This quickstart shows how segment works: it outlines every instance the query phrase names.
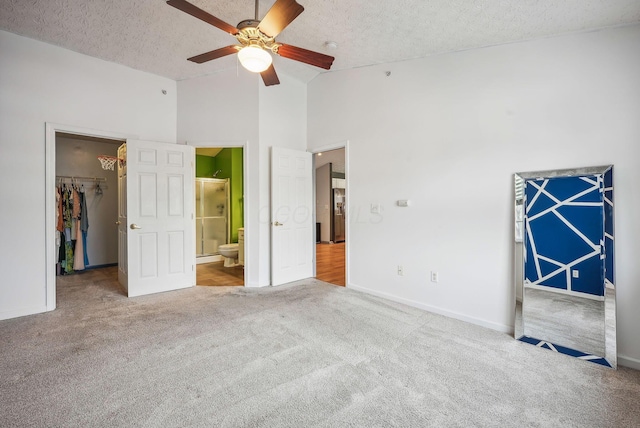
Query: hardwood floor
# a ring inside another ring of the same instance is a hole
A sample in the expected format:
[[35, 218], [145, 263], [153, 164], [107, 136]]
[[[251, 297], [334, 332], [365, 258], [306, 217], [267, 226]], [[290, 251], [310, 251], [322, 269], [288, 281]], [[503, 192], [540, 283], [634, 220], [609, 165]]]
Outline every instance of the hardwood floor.
[[336, 285], [345, 286], [346, 282], [345, 265], [345, 243], [329, 244], [316, 244], [316, 278], [323, 281]]
[[[337, 244], [316, 244], [316, 278], [323, 281], [336, 285], [345, 286], [346, 282], [345, 271], [345, 243], [339, 243]], [[200, 264], [196, 265], [197, 285], [208, 286], [240, 286], [244, 285], [244, 270], [242, 266], [225, 268], [222, 262], [214, 262], [212, 263]]]
[[196, 265], [196, 284], [204, 286], [244, 286], [244, 266], [224, 267], [224, 261], [219, 262], [215, 262]]

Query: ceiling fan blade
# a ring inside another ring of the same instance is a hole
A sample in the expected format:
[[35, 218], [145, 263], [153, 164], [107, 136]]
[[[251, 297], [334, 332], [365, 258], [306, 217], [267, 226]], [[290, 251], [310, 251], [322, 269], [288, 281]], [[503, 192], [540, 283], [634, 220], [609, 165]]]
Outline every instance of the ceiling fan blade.
[[278, 48], [277, 52], [280, 56], [322, 68], [328, 70], [330, 69], [334, 60], [334, 57], [301, 48], [294, 46], [282, 44]]
[[277, 0], [259, 24], [258, 29], [263, 33], [270, 37], [275, 37], [295, 19], [299, 15], [304, 11], [304, 7], [299, 4], [294, 0]]
[[260, 73], [260, 74], [265, 85], [266, 86], [276, 85], [280, 83], [279, 79], [272, 64], [271, 64], [268, 69]]
[[199, 64], [238, 52], [239, 48], [240, 47], [233, 45], [221, 48], [208, 52], [189, 58], [188, 60]]
[[239, 33], [239, 30], [235, 27], [225, 22], [203, 10], [184, 0], [168, 0], [167, 4], [193, 16], [214, 26], [230, 34], [235, 35]]

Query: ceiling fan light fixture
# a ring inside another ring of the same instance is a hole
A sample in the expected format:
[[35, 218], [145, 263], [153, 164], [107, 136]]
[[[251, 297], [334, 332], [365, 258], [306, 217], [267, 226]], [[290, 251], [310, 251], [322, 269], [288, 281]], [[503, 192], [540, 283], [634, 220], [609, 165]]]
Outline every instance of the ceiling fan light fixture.
[[253, 46], [247, 46], [238, 51], [238, 58], [243, 67], [252, 72], [260, 73], [268, 69], [272, 62], [272, 58], [270, 54], [262, 48]]

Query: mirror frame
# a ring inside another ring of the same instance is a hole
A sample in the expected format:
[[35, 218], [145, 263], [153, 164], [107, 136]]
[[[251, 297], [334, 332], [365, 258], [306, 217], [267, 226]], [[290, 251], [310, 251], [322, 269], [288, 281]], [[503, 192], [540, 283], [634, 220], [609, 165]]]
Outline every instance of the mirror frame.
[[[524, 172], [514, 173], [514, 245], [513, 249], [514, 265], [515, 314], [514, 323], [514, 337], [518, 340], [581, 359], [593, 362], [608, 367], [617, 368], [615, 273], [615, 244], [614, 233], [615, 225], [613, 197], [614, 193], [613, 165], [554, 170]], [[611, 208], [611, 253], [612, 261], [611, 265], [612, 271], [610, 276], [614, 281], [607, 281], [605, 273], [604, 318], [604, 342], [605, 355], [594, 355], [548, 342], [544, 340], [529, 337], [524, 335], [524, 327], [525, 321], [522, 316], [522, 306], [524, 302], [524, 260], [525, 254], [518, 254], [519, 242], [523, 250], [524, 216], [524, 184], [527, 180], [591, 175], [611, 173], [611, 188], [605, 188], [605, 196], [607, 190], [611, 190], [611, 197], [609, 201]], [[518, 277], [521, 272], [522, 278]]]

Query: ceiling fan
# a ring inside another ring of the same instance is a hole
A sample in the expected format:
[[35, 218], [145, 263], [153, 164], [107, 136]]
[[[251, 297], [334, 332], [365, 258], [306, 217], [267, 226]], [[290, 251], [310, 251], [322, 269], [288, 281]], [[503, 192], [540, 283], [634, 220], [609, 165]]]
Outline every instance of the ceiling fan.
[[198, 55], [187, 59], [199, 64], [232, 54], [237, 53], [241, 64], [250, 71], [260, 73], [265, 86], [275, 85], [280, 83], [272, 63], [272, 58], [269, 51], [280, 56], [329, 70], [334, 60], [333, 57], [294, 46], [276, 42], [274, 38], [299, 15], [304, 11], [303, 7], [294, 0], [277, 0], [260, 22], [258, 18], [258, 0], [255, 1], [255, 19], [243, 20], [235, 27], [206, 12], [185, 0], [168, 0], [167, 4], [210, 24], [236, 37], [239, 45], [231, 45]]

